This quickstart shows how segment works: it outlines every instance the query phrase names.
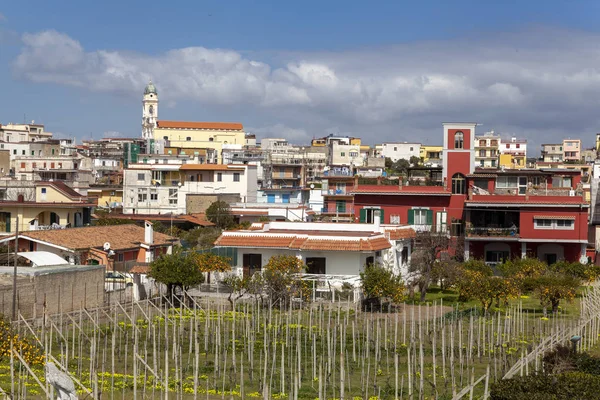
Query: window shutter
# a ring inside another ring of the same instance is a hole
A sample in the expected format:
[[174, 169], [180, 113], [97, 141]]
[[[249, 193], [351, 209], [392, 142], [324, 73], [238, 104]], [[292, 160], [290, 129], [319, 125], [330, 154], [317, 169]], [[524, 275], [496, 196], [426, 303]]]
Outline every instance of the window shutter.
[[414, 225], [414, 211], [415, 210], [411, 209], [409, 210], [408, 211], [408, 224], [410, 225]]
[[432, 225], [433, 223], [433, 211], [431, 210], [427, 210], [426, 215], [426, 224], [428, 225]]
[[383, 224], [385, 223], [384, 213], [384, 209], [380, 209], [380, 223]]
[[359, 221], [361, 223], [365, 223], [366, 221], [366, 209], [362, 208], [361, 210], [360, 208]]

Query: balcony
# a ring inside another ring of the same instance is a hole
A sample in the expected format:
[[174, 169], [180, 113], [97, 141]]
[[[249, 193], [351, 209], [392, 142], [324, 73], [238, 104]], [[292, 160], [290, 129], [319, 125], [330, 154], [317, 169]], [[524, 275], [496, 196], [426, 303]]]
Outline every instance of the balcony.
[[321, 208], [321, 213], [325, 215], [354, 215], [354, 209], [352, 205], [348, 205], [344, 207], [341, 207], [334, 204]]
[[328, 177], [353, 177], [354, 175], [353, 171], [351, 169], [347, 168], [334, 168], [336, 169], [331, 169], [327, 171], [323, 171], [323, 176]]
[[489, 237], [493, 238], [496, 237], [501, 238], [508, 239], [512, 238], [517, 239], [519, 238], [519, 228], [515, 226], [516, 227], [466, 227], [466, 235], [471, 238], [476, 237]]
[[327, 189], [323, 189], [322, 191], [322, 195], [325, 196], [344, 196], [348, 195], [346, 186], [342, 188], [338, 188], [334, 189], [333, 188]]

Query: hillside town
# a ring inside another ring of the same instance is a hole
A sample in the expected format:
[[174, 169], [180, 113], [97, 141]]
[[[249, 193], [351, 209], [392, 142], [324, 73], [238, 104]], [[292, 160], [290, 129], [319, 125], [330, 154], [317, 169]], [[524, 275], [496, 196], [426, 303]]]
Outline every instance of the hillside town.
[[317, 2], [117, 2], [49, 2], [34, 0], [0, 5], [0, 283], [0, 399], [90, 399], [435, 400], [600, 400], [600, 130], [596, 92], [600, 91], [598, 7], [590, 2]]

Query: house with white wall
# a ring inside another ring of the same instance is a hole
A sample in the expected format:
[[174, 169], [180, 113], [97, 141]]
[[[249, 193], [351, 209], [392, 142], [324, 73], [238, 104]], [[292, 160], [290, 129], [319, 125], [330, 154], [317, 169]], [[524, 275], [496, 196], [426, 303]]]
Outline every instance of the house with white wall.
[[372, 263], [381, 263], [402, 276], [407, 276], [412, 247], [412, 240], [415, 236], [415, 232], [410, 226], [390, 225], [380, 225], [378, 219], [374, 224], [291, 222], [274, 222], [253, 224], [248, 230], [225, 231], [215, 242], [215, 246], [236, 248], [237, 254], [236, 273], [248, 276], [262, 269], [272, 256], [291, 255], [301, 259], [308, 268], [307, 273], [314, 274], [345, 276], [358, 276], [364, 269], [365, 265]]
[[186, 214], [190, 212], [190, 196], [210, 196], [210, 203], [217, 198], [234, 198], [238, 201], [256, 203], [257, 185], [256, 166], [250, 165], [197, 164], [189, 163], [170, 163], [142, 163], [132, 164], [124, 172], [123, 197], [123, 214]]
[[381, 148], [380, 155], [386, 158], [390, 158], [394, 162], [403, 159], [409, 161], [411, 157], [420, 157], [420, 153], [421, 143], [394, 142], [392, 143], [382, 143]]

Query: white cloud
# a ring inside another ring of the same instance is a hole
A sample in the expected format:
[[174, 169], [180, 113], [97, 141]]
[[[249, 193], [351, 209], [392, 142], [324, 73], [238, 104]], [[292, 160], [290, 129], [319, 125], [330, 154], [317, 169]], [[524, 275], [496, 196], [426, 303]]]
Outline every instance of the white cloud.
[[477, 120], [485, 123], [487, 128], [506, 129], [528, 137], [532, 134], [558, 135], [567, 130], [570, 135], [586, 130], [596, 131], [600, 86], [600, 51], [597, 47], [599, 35], [555, 30], [538, 30], [485, 38], [424, 42], [382, 48], [328, 53], [287, 54], [282, 67], [275, 67], [232, 50], [192, 47], [172, 50], [158, 55], [137, 54], [121, 50], [104, 50], [88, 51], [76, 40], [55, 30], [23, 35], [23, 47], [13, 66], [14, 73], [21, 79], [80, 87], [95, 92], [123, 93], [138, 97], [150, 77], [157, 84], [162, 101], [173, 106], [181, 100], [191, 100], [225, 108], [234, 105], [246, 107], [262, 119], [257, 134], [309, 139], [308, 130], [322, 132], [325, 127], [334, 125], [345, 131], [369, 133], [371, 142], [432, 134], [439, 135], [442, 120]]

